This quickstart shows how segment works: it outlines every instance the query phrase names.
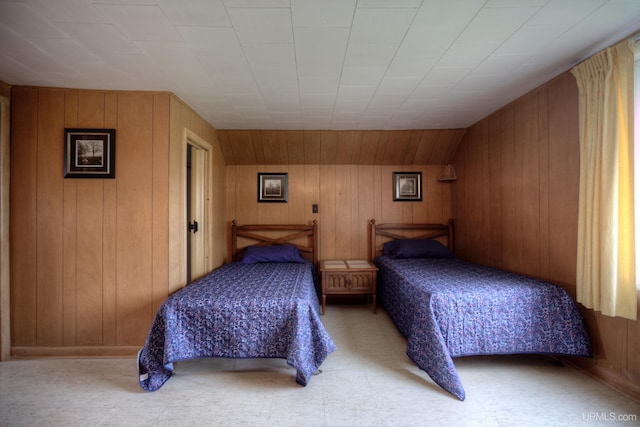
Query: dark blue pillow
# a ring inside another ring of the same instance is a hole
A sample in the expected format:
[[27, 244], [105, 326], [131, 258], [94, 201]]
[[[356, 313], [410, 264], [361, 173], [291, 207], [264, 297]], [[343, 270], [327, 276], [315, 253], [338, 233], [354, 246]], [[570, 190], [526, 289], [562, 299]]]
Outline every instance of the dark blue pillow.
[[396, 240], [392, 240], [385, 243], [384, 242], [383, 249], [383, 255], [390, 256], [388, 257], [393, 257], [395, 253], [396, 249]]
[[249, 264], [251, 263], [272, 262], [290, 262], [301, 263], [305, 262], [297, 248], [289, 243], [284, 245], [256, 246], [250, 246], [245, 248], [241, 262]]
[[431, 239], [398, 239], [384, 243], [383, 253], [393, 258], [452, 258], [456, 255], [439, 241]]

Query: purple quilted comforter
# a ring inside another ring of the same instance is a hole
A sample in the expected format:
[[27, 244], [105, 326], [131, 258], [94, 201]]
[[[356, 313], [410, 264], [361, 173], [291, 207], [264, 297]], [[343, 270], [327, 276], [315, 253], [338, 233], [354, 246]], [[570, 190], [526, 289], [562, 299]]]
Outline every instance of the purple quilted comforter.
[[329, 353], [336, 348], [320, 320], [315, 271], [311, 263], [266, 263], [246, 264], [235, 262], [226, 265], [170, 296], [161, 306], [151, 327], [145, 345], [138, 355], [138, 367], [141, 388], [150, 391], [158, 390], [173, 374], [173, 362], [200, 357], [248, 358], [284, 358], [296, 371], [296, 382], [305, 386]]
[[439, 385], [463, 401], [465, 392], [451, 357], [494, 354], [520, 354], [529, 353], [566, 355], [590, 357], [592, 353], [589, 339], [581, 316], [573, 300], [559, 286], [456, 259], [393, 259], [387, 256], [379, 256], [374, 262], [380, 268], [378, 293], [381, 302], [400, 331], [408, 340], [407, 355]]

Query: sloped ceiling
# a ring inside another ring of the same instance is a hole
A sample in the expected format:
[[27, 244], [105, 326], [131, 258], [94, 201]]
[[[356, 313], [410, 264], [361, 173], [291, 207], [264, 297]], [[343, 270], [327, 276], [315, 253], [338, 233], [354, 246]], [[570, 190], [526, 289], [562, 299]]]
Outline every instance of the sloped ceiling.
[[460, 129], [444, 129], [439, 130], [369, 131], [256, 131], [244, 130], [218, 131], [218, 135], [225, 159], [227, 164], [348, 164], [371, 165], [412, 165], [445, 164], [450, 162], [465, 131]]

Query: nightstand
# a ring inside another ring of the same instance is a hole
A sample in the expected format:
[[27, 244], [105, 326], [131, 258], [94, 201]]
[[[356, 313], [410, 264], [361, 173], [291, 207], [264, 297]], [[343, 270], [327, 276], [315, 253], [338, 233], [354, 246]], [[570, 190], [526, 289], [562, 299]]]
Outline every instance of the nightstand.
[[377, 274], [378, 268], [366, 260], [326, 260], [320, 262], [321, 284], [321, 297], [322, 315], [325, 312], [326, 296], [333, 294], [359, 294], [372, 295], [373, 313], [376, 313], [377, 305], [376, 290]]

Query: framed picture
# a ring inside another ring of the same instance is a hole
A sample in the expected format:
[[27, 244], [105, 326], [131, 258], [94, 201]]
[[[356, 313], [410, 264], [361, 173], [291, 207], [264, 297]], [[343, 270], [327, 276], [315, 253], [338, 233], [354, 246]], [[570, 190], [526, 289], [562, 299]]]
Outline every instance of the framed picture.
[[422, 201], [421, 186], [421, 172], [393, 172], [393, 186], [394, 190], [393, 199], [395, 201]]
[[288, 177], [287, 173], [258, 173], [258, 202], [275, 202], [286, 203], [288, 200]]
[[64, 178], [115, 178], [115, 129], [77, 129], [65, 128], [64, 156]]

